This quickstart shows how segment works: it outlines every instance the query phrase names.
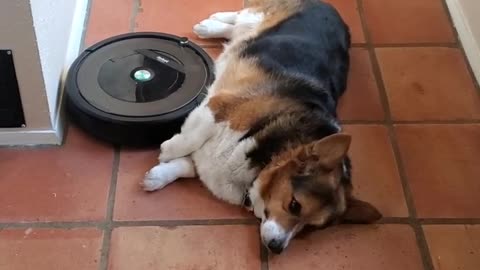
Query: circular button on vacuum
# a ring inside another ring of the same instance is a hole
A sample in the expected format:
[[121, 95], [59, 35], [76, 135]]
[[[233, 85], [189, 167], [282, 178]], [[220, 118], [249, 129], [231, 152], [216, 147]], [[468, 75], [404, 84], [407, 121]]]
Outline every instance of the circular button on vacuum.
[[144, 82], [148, 81], [152, 79], [153, 75], [150, 71], [142, 68], [135, 71], [133, 75], [134, 79], [138, 82]]
[[66, 87], [67, 107], [73, 120], [82, 128], [99, 138], [114, 143], [130, 145], [143, 145], [158, 144], [178, 131], [188, 113], [196, 107], [206, 95], [207, 88], [213, 80], [213, 63], [209, 56], [197, 45], [185, 38], [159, 33], [133, 33], [110, 38], [89, 48], [74, 62], [68, 74]]

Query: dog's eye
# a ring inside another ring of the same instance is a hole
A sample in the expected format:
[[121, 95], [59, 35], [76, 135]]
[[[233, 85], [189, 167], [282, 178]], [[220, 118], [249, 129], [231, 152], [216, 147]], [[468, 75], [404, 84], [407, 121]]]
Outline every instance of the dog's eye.
[[298, 216], [300, 215], [301, 209], [302, 207], [300, 203], [293, 197], [289, 205], [289, 210], [291, 214]]

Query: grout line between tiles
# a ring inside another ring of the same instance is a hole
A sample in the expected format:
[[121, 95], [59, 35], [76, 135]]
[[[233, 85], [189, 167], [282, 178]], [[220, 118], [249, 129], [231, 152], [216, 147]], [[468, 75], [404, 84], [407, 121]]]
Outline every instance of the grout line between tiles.
[[373, 70], [379, 91], [382, 105], [384, 109], [386, 124], [388, 129], [389, 137], [396, 162], [408, 210], [409, 214], [409, 222], [414, 231], [416, 237], [417, 245], [419, 249], [422, 260], [424, 270], [433, 270], [433, 266], [429, 250], [422, 227], [416, 218], [417, 216], [412, 194], [410, 188], [406, 175], [404, 166], [401, 158], [400, 151], [396, 136], [387, 94], [384, 82], [382, 77], [379, 63], [376, 54], [375, 48], [372, 42], [370, 33], [366, 21], [364, 9], [363, 0], [357, 0], [359, 14], [367, 45]]
[[101, 251], [100, 256], [100, 261], [98, 267], [99, 270], [107, 270], [108, 268], [109, 261], [110, 245], [111, 241], [112, 229], [111, 227], [107, 225], [103, 232], [103, 239]]
[[[459, 48], [459, 44], [455, 43], [393, 43], [389, 44], [385, 43], [387, 44], [375, 44], [374, 47], [377, 48], [414, 48], [435, 47]], [[222, 49], [223, 47], [222, 43], [209, 43], [207, 44], [201, 44], [199, 45], [203, 48], [217, 48]], [[350, 48], [368, 48], [369, 45], [365, 43], [352, 43]]]
[[169, 220], [147, 221], [117, 221], [113, 222], [113, 227], [134, 227], [155, 226], [166, 227], [189, 226], [213, 226], [236, 225], [258, 225], [258, 220], [251, 218], [249, 219], [216, 219], [194, 220]]
[[106, 216], [106, 220], [104, 228], [104, 232], [99, 266], [99, 270], [107, 270], [108, 266], [109, 255], [111, 238], [113, 225], [113, 216], [115, 200], [116, 188], [120, 159], [120, 147], [115, 146], [114, 151], [114, 156], [112, 165], [111, 180], [109, 190], [107, 205]]
[[433, 263], [431, 257], [429, 247], [422, 226], [418, 221], [419, 220], [415, 220], [414, 224], [412, 224], [412, 227], [414, 231], [416, 238], [418, 247], [421, 255], [424, 268], [425, 269], [430, 270], [434, 270]]
[[466, 225], [464, 224], [472, 225], [476, 225], [480, 224], [480, 218], [420, 218], [418, 219], [421, 225], [454, 225], [456, 224], [459, 225]]
[[375, 51], [375, 47], [370, 43], [371, 38], [368, 29], [364, 16], [363, 7], [363, 0], [357, 0], [358, 10], [361, 22], [361, 25], [367, 42], [366, 45], [366, 49], [368, 50], [373, 72], [379, 92], [380, 97], [383, 110], [385, 114], [385, 120], [381, 122], [387, 125], [391, 124], [392, 120], [391, 119], [391, 114], [387, 95], [385, 89], [381, 74], [380, 68], [376, 56]]
[[456, 48], [460, 47], [458, 43], [430, 43], [426, 42], [427, 43], [381, 43], [371, 44], [376, 48], [415, 48], [434, 47], [441, 47]]
[[392, 121], [392, 124], [396, 125], [397, 124], [420, 124], [427, 125], [446, 124], [478, 124], [480, 123], [480, 119], [458, 119], [456, 120], [429, 120], [409, 121]]
[[260, 241], [259, 246], [260, 244], [260, 250], [261, 268], [259, 269], [264, 270], [269, 270], [269, 252], [267, 248], [263, 245], [261, 239], [259, 239]]
[[10, 222], [0, 223], [0, 229], [33, 228], [67, 229], [84, 228], [88, 228], [111, 229], [119, 227], [133, 227], [154, 226], [165, 227], [188, 226], [199, 226], [206, 225], [213, 226], [236, 225], [258, 225], [258, 221], [254, 218], [247, 218], [245, 219], [216, 219], [194, 220], [168, 220], [134, 221], [96, 221], [74, 222], [26, 222], [18, 223]]
[[340, 124], [343, 125], [384, 125], [387, 123], [383, 120], [340, 120]]
[[131, 14], [129, 22], [129, 31], [131, 32], [135, 32], [136, 28], [136, 22], [137, 16], [141, 9], [142, 5], [141, 0], [133, 0], [132, 2], [133, 5]]
[[[112, 221], [111, 223], [100, 221], [63, 222], [24, 222], [20, 223], [10, 222], [0, 223], [0, 229], [25, 229], [29, 228], [44, 229], [66, 229], [91, 228], [106, 229], [109, 225], [113, 228], [122, 227], [143, 227], [152, 226], [165, 227], [188, 226], [217, 226], [240, 225], [257, 225], [260, 223], [254, 218], [248, 218], [244, 219], [216, 219], [194, 220], [161, 220], [139, 221]], [[418, 218], [415, 222], [419, 223], [422, 225], [453, 225], [457, 224], [480, 225], [480, 218]], [[385, 217], [380, 220], [376, 223], [383, 225], [388, 224], [412, 224], [412, 219], [408, 217]]]
[[109, 224], [113, 223], [113, 216], [115, 200], [116, 190], [118, 175], [120, 160], [120, 151], [121, 151], [120, 147], [116, 146], [114, 149], [114, 157], [112, 167], [111, 180], [109, 192], [108, 197], [107, 207], [106, 214], [106, 219]]
[[382, 120], [340, 120], [340, 124], [351, 125], [386, 125], [390, 124], [395, 125], [414, 125], [419, 124], [426, 125], [449, 124], [480, 124], [480, 120], [472, 119], [459, 119], [457, 120], [421, 120], [403, 121], [405, 120], [398, 121], [390, 120], [392, 121]]
[[106, 226], [104, 222], [88, 221], [84, 221], [80, 222], [26, 222], [16, 223], [12, 222], [0, 223], [0, 229], [19, 229], [36, 228], [40, 229], [44, 228], [53, 229], [65, 229], [88, 228], [97, 228], [102, 229]]
[[259, 247], [260, 268], [260, 270], [269, 270], [269, 252], [268, 250], [263, 243], [260, 232], [258, 232], [257, 235], [258, 235]]

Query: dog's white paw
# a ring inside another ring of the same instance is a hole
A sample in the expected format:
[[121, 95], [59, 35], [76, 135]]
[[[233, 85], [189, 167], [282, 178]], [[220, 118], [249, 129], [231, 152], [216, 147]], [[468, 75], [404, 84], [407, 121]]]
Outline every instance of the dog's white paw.
[[235, 23], [237, 19], [237, 15], [240, 13], [238, 12], [219, 12], [212, 14], [210, 17], [210, 19], [222, 22], [227, 24], [231, 24], [231, 25], [235, 24]]
[[142, 186], [145, 191], [154, 191], [160, 189], [161, 189], [167, 185], [169, 183], [165, 183], [161, 181], [159, 181], [155, 179], [151, 179], [145, 178], [143, 181]]
[[168, 166], [164, 166], [165, 162], [161, 164], [156, 166], [146, 173], [145, 177], [142, 183], [142, 186], [145, 191], [154, 191], [160, 189], [161, 189], [173, 181], [171, 178], [172, 178], [171, 174], [168, 170]]
[[211, 19], [207, 19], [194, 26], [193, 31], [197, 36], [204, 39], [213, 38], [230, 38], [234, 26], [217, 20]]

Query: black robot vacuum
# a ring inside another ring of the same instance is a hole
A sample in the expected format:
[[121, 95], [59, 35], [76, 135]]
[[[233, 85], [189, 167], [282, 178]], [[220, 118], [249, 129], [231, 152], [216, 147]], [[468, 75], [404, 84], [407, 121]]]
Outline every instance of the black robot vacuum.
[[117, 36], [98, 43], [84, 51], [70, 68], [66, 83], [66, 99], [69, 116], [78, 126], [99, 139], [116, 144], [132, 146], [144, 146], [159, 144], [179, 131], [187, 115], [203, 100], [207, 93], [207, 88], [212, 82], [214, 77], [212, 60], [204, 50], [186, 38], [160, 33], [135, 33]]

